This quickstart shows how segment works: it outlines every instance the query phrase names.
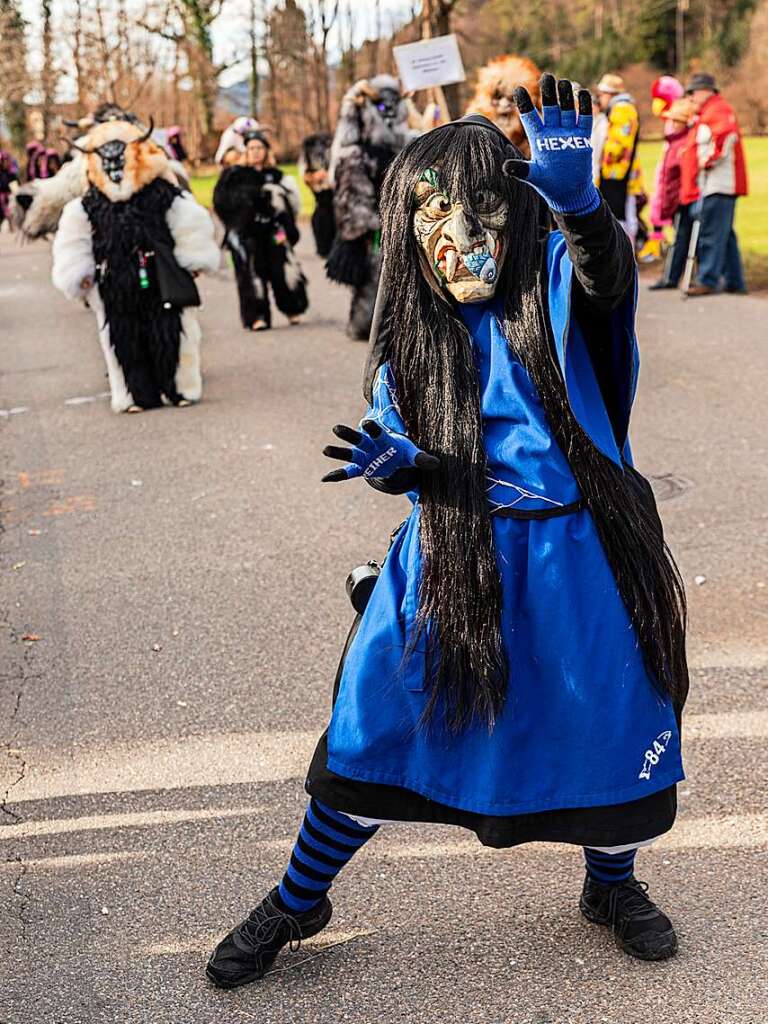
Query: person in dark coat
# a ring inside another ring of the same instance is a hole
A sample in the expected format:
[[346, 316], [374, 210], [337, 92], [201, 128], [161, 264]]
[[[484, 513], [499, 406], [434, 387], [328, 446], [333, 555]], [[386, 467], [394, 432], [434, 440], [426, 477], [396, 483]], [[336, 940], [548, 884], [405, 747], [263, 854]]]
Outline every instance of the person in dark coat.
[[232, 256], [238, 290], [241, 320], [244, 327], [257, 332], [271, 328], [270, 287], [278, 309], [287, 316], [290, 324], [296, 324], [308, 307], [306, 279], [294, 250], [299, 238], [296, 218], [300, 209], [300, 197], [297, 182], [272, 164], [270, 143], [263, 133], [255, 130], [245, 134], [245, 151], [243, 161], [226, 168], [217, 182], [213, 197], [214, 210], [225, 227], [225, 244]]

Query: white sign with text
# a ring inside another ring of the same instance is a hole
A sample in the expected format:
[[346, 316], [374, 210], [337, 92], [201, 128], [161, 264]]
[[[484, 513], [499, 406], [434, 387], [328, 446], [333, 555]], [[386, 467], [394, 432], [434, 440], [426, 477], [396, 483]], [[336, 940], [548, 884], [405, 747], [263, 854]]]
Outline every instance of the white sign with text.
[[408, 92], [464, 81], [466, 77], [456, 35], [452, 34], [394, 47], [393, 51], [403, 89]]

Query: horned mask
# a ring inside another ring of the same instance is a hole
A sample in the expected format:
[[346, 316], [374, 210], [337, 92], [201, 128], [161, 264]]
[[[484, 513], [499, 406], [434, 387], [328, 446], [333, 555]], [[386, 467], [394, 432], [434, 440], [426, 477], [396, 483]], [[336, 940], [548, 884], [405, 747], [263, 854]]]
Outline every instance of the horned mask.
[[74, 148], [85, 155], [89, 182], [103, 193], [113, 202], [124, 201], [157, 178], [169, 176], [168, 159], [164, 151], [150, 139], [153, 127], [152, 119], [146, 131], [125, 121], [112, 121], [96, 125], [82, 142], [71, 143]]

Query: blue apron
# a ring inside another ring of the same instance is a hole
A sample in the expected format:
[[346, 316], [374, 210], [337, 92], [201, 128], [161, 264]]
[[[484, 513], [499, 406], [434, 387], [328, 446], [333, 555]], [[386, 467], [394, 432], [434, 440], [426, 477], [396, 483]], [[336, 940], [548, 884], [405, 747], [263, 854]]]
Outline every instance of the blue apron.
[[[645, 797], [683, 779], [679, 737], [672, 703], [660, 695], [646, 673], [638, 640], [587, 509], [540, 520], [493, 517], [493, 537], [502, 586], [502, 631], [509, 662], [508, 697], [492, 732], [480, 722], [453, 736], [437, 717], [428, 730], [418, 726], [426, 702], [423, 649], [403, 657], [417, 610], [420, 573], [419, 506], [415, 507], [393, 543], [347, 656], [328, 733], [328, 769], [348, 778], [403, 787], [446, 805], [481, 814], [503, 815], [621, 803]], [[525, 369], [512, 355], [490, 304], [460, 309], [474, 341], [480, 382], [484, 440], [488, 461], [488, 496], [493, 508], [548, 509], [578, 501], [579, 491], [568, 463], [551, 434], [540, 400]], [[573, 270], [561, 235], [554, 233], [548, 242], [549, 313], [560, 363], [574, 414], [600, 450], [618, 463], [629, 454], [624, 432], [609, 421], [582, 334], [569, 309]], [[632, 296], [614, 313], [614, 362], [620, 389], [619, 416], [628, 421], [638, 373]], [[389, 366], [379, 369], [368, 416], [404, 433]]]

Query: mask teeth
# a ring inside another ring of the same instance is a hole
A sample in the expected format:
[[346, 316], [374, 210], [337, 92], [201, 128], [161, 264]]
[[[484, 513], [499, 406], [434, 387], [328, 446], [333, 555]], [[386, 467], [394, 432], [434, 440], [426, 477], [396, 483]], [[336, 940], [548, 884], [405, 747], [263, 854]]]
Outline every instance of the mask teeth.
[[454, 279], [458, 263], [458, 252], [454, 249], [449, 249], [445, 255], [445, 262], [446, 266], [445, 273], [446, 279], [450, 284]]

